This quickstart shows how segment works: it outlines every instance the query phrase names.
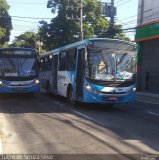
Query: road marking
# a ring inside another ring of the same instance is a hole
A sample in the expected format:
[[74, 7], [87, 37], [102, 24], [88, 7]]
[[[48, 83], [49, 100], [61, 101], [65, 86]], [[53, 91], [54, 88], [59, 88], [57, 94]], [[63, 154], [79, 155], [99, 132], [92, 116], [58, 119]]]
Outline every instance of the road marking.
[[60, 107], [65, 107], [64, 104], [60, 103], [61, 102], [54, 101], [54, 103], [57, 103], [55, 104], [62, 106]]
[[159, 103], [155, 102], [144, 101], [142, 100], [136, 99], [136, 101], [147, 103], [155, 105], [159, 105]]
[[0, 138], [0, 154], [3, 154], [2, 142]]
[[159, 117], [159, 114], [154, 113], [150, 111], [147, 111], [147, 113], [154, 115]]
[[[77, 114], [83, 117], [96, 123], [100, 123], [96, 121], [92, 118], [84, 114], [73, 109], [70, 109], [72, 112]], [[65, 105], [59, 102], [55, 101], [53, 102], [55, 103], [62, 107], [63, 109], [65, 106]]]
[[84, 114], [69, 107], [69, 108], [64, 106], [66, 105], [62, 103], [57, 101], [52, 102], [55, 103], [59, 105], [59, 107], [63, 108], [64, 109], [68, 109], [71, 111], [69, 112], [75, 113], [75, 114], [80, 116], [95, 123], [96, 124], [98, 124], [102, 126], [111, 126], [113, 125], [109, 122], [106, 123], [108, 124], [104, 124], [88, 116]]
[[71, 109], [71, 111], [83, 117], [92, 121], [97, 122], [95, 120], [88, 116], [75, 110]]

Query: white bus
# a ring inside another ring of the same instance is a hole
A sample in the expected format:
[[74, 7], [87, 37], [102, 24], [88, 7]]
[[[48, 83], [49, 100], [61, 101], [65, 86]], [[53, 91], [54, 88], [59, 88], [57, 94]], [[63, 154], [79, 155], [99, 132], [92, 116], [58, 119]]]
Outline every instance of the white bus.
[[90, 38], [92, 39], [87, 39], [59, 48], [53, 50], [43, 54], [40, 57], [40, 79], [42, 86], [46, 91], [47, 93], [51, 93], [59, 95], [66, 97], [71, 104], [74, 104], [75, 101], [79, 101], [87, 103], [95, 103], [112, 104], [119, 103], [130, 102], [134, 101], [135, 97], [136, 85], [136, 58], [137, 52], [135, 44], [131, 42], [113, 39], [99, 38]]

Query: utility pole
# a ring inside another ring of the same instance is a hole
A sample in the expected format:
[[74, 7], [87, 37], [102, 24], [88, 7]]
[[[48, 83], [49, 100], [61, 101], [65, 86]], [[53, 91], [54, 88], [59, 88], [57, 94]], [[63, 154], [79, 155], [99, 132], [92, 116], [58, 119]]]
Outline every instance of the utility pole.
[[114, 14], [115, 16], [114, 9], [114, 0], [111, 0], [111, 11], [110, 24], [110, 31], [111, 35], [110, 33], [110, 38], [114, 38]]
[[111, 3], [107, 3], [103, 2], [102, 4], [103, 6], [103, 14], [105, 17], [109, 17], [110, 19], [110, 24], [108, 33], [110, 38], [114, 38], [114, 17], [116, 14], [116, 7], [114, 7], [114, 0], [111, 0]]
[[76, 16], [76, 19], [73, 14], [73, 12], [71, 16], [68, 16], [66, 13], [66, 18], [69, 19], [73, 20], [75, 22], [76, 23], [74, 20], [78, 20], [80, 23], [80, 40], [83, 40], [83, 36], [84, 38], [83, 33], [83, 0], [80, 0], [80, 4], [78, 3], [77, 2], [78, 6], [76, 6], [70, 5], [69, 0], [68, 1], [68, 6], [66, 6], [66, 10], [67, 10], [71, 9], [72, 11], [76, 9], [78, 11], [80, 8], [80, 15]]
[[80, 0], [80, 40], [83, 40], [83, 0]]

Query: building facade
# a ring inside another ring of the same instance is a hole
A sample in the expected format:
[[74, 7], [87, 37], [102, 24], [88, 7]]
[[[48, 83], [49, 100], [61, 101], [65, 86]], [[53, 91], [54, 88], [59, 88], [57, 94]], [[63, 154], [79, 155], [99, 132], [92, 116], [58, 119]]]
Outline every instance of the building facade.
[[154, 92], [159, 93], [159, 0], [139, 0], [138, 11], [138, 16], [136, 33], [135, 40], [138, 44], [139, 45], [138, 60], [138, 77], [137, 75], [138, 81], [138, 86], [137, 86], [139, 91], [143, 91]]

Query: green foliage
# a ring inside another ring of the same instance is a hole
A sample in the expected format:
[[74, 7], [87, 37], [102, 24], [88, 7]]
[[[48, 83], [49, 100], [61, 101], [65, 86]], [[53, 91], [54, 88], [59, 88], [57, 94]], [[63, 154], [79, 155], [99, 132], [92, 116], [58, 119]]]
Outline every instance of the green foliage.
[[33, 32], [25, 32], [25, 33], [18, 36], [16, 38], [10, 46], [13, 47], [21, 47], [30, 48], [34, 48], [38, 51], [42, 52], [41, 48], [41, 44], [42, 45], [40, 40], [38, 34]]
[[115, 25], [115, 33], [116, 37], [114, 37], [122, 40], [130, 41], [130, 37], [129, 39], [122, 31], [122, 25]]
[[115, 38], [128, 41], [130, 41], [132, 40], [123, 33], [117, 33]]
[[59, 12], [58, 16], [53, 19], [52, 20], [50, 24], [44, 21], [40, 22], [41, 25], [39, 29], [39, 35], [44, 45], [43, 44], [43, 49], [48, 50], [61, 46], [65, 45], [69, 43], [75, 42], [76, 40], [75, 38], [80, 29], [79, 30], [79, 25], [77, 25], [74, 21], [66, 19], [66, 10], [62, 8]]
[[[69, 4], [68, 4], [68, 0], [48, 0], [48, 2], [47, 7], [52, 9], [52, 13], [54, 13], [58, 11], [58, 16], [52, 19], [50, 24], [44, 21], [39, 22], [41, 25], [39, 29], [38, 33], [42, 42], [43, 42], [43, 46], [42, 46], [44, 50], [50, 50], [77, 41], [79, 41], [80, 37], [80, 27], [79, 18], [78, 20], [76, 19], [80, 17], [80, 10], [79, 12], [80, 4], [80, 0], [69, 0]], [[84, 38], [99, 37], [109, 37], [110, 35], [109, 22], [102, 14], [102, 6], [101, 1], [97, 0], [84, 0], [83, 3], [83, 28]], [[115, 28], [114, 33], [116, 36], [116, 38], [123, 39], [127, 39], [127, 37], [123, 34], [121, 28], [123, 27], [116, 24]], [[66, 9], [68, 5], [72, 6], [77, 7], [73, 9], [75, 10], [70, 9]], [[75, 19], [72, 19], [72, 15], [73, 17]], [[69, 19], [67, 18], [70, 17]]]
[[2, 45], [1, 46], [2, 48], [6, 48], [9, 47], [9, 43], [7, 42], [6, 42]]
[[106, 20], [104, 16], [102, 16], [102, 6], [100, 1], [95, 0], [91, 1], [93, 0], [85, 0], [84, 3], [83, 7], [84, 23], [84, 38], [94, 37], [94, 36], [98, 37], [102, 37], [102, 35], [103, 31], [108, 29], [109, 25], [108, 21]]
[[103, 35], [105, 34], [103, 33], [107, 32], [107, 31], [109, 27], [109, 22], [104, 18], [106, 17], [100, 16], [95, 20], [94, 25], [94, 34], [98, 36], [97, 37], [103, 38], [101, 37], [108, 37]]
[[5, 36], [6, 31], [7, 30], [1, 27], [0, 28], [0, 39]]
[[7, 0], [0, 0], [0, 47], [1, 45], [1, 48], [4, 43], [9, 41], [10, 31], [12, 29], [11, 18], [8, 13], [9, 7], [9, 6], [6, 1]]

